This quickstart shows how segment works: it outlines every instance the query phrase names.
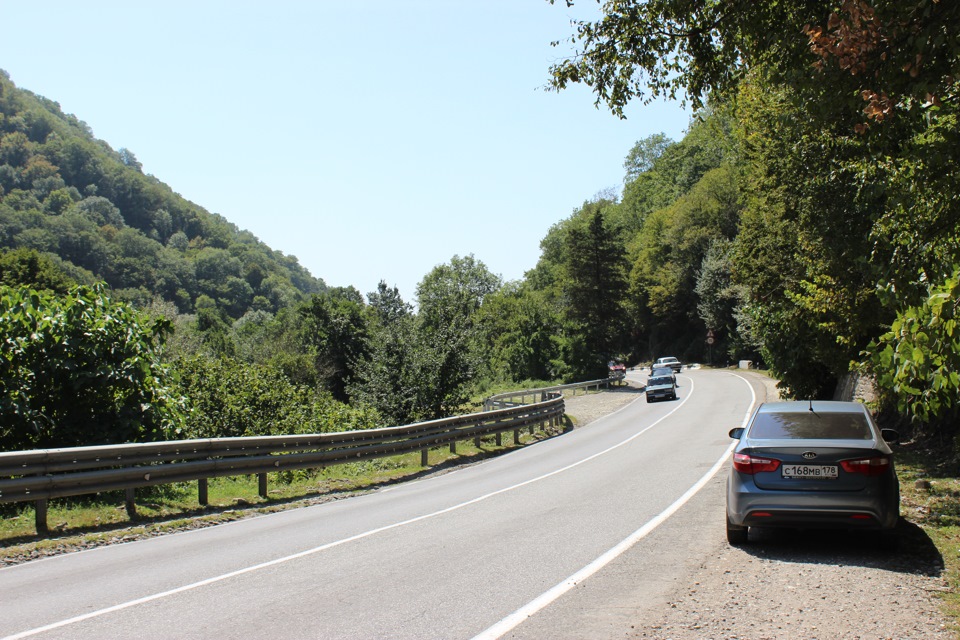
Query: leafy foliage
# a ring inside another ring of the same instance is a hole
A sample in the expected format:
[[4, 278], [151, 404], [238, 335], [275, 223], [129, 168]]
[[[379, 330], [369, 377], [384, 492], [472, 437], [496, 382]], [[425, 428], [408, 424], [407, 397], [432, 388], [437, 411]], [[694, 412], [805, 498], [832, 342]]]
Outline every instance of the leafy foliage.
[[0, 284], [12, 287], [24, 286], [41, 290], [48, 290], [62, 294], [66, 293], [76, 283], [54, 264], [52, 260], [33, 250], [26, 248], [0, 253]]
[[302, 328], [303, 338], [307, 351], [314, 357], [314, 368], [318, 377], [318, 382], [331, 391], [336, 399], [343, 401], [348, 400], [347, 386], [354, 373], [354, 369], [358, 362], [366, 358], [368, 321], [361, 295], [354, 288], [337, 288], [312, 297], [299, 308], [304, 320]]
[[182, 424], [185, 400], [176, 392], [168, 367], [161, 362], [161, 346], [169, 325], [163, 321], [150, 321], [124, 303], [111, 301], [102, 286], [74, 288], [65, 296], [18, 287], [0, 286], [0, 343], [4, 344], [0, 361], [0, 449], [10, 450], [158, 440], [174, 433]]
[[960, 268], [954, 267], [953, 273], [946, 280], [929, 285], [927, 298], [916, 306], [909, 305], [903, 306], [888, 331], [868, 346], [867, 352], [870, 369], [875, 373], [879, 387], [893, 396], [900, 411], [920, 423], [934, 423], [949, 418], [956, 419], [960, 405], [960, 290]]
[[229, 358], [212, 359], [197, 356], [177, 361], [176, 365], [183, 394], [190, 399], [191, 414], [179, 437], [202, 438], [315, 433], [372, 428], [377, 426], [377, 413], [368, 410], [351, 408], [334, 400], [327, 392], [317, 392], [305, 386], [292, 383], [278, 367], [243, 363]]
[[804, 1], [764, 2], [733, 0], [725, 2], [689, 2], [685, 0], [607, 0], [600, 20], [574, 22], [575, 34], [568, 39], [576, 48], [575, 56], [552, 65], [552, 87], [559, 90], [571, 83], [585, 83], [595, 91], [597, 104], [604, 103], [619, 116], [632, 99], [687, 96], [697, 108], [706, 103], [706, 97], [728, 98], [736, 94], [745, 75], [762, 67], [769, 72], [772, 83], [794, 86], [808, 97], [807, 108], [810, 113], [840, 109], [852, 116], [859, 109], [866, 116], [858, 130], [889, 119], [896, 113], [921, 113], [924, 105], [954, 99], [960, 46], [955, 29], [960, 20], [960, 8], [954, 3], [931, 0], [878, 0], [871, 5], [863, 0], [845, 0], [838, 5]]
[[[873, 367], [896, 405], [921, 420], [945, 422], [952, 378], [930, 362], [949, 362], [956, 345], [940, 338], [933, 356], [926, 327], [942, 309], [914, 274], [923, 272], [933, 281], [950, 281], [949, 266], [960, 260], [960, 199], [957, 194], [958, 138], [957, 69], [960, 65], [960, 5], [933, 0], [887, 1], [845, 0], [834, 6], [800, 1], [692, 3], [676, 0], [606, 1], [599, 21], [575, 23], [576, 55], [553, 66], [553, 89], [580, 81], [594, 88], [598, 101], [620, 116], [629, 100], [685, 94], [697, 106], [708, 104], [726, 115], [734, 143], [722, 156], [733, 161], [743, 193], [739, 220], [724, 262], [716, 255], [704, 258], [697, 285], [701, 317], [712, 323], [726, 317], [732, 354], [755, 349], [781, 378], [786, 393], [796, 396], [830, 396], [836, 378], [851, 368], [872, 340]], [[667, 146], [649, 168], [626, 186], [624, 200], [641, 226], [634, 247], [633, 306], [651, 336], [689, 305], [690, 280], [682, 275], [690, 259], [674, 261], [674, 228], [689, 228], [696, 236], [711, 225], [700, 220], [677, 224], [679, 206], [695, 192], [690, 184], [670, 192], [677, 179], [664, 179], [657, 170], [677, 146]], [[722, 296], [727, 273], [736, 296]], [[895, 345], [888, 328], [899, 327]]]

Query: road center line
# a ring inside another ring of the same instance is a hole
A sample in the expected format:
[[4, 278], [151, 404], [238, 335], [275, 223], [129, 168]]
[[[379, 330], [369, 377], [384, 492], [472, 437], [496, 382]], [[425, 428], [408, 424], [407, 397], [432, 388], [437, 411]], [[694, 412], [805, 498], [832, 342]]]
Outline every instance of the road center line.
[[672, 410], [648, 426], [622, 441], [590, 456], [548, 473], [525, 481], [434, 512], [374, 529], [300, 552], [196, 582], [101, 609], [8, 636], [1, 640], [17, 640], [64, 627], [143, 604], [162, 599], [236, 577], [313, 555], [336, 547], [381, 533], [450, 513], [500, 495], [546, 479], [570, 470], [622, 447], [639, 437], [681, 409], [694, 392], [694, 385], [691, 379], [690, 393]]

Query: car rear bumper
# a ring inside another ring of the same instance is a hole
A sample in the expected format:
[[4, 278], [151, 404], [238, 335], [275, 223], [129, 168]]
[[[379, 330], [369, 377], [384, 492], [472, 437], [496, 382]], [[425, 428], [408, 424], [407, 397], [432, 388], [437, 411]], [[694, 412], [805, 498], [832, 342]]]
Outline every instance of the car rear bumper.
[[758, 490], [747, 483], [730, 482], [728, 486], [727, 505], [727, 518], [731, 524], [740, 526], [812, 528], [891, 529], [896, 526], [899, 516], [899, 499], [882, 497], [875, 491], [818, 493], [814, 496], [803, 492]]

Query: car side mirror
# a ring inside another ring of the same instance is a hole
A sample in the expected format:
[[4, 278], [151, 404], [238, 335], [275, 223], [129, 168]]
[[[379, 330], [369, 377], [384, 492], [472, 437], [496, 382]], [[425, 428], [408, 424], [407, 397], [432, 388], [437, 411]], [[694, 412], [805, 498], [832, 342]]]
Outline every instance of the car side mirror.
[[881, 435], [884, 441], [890, 443], [899, 443], [900, 439], [900, 435], [898, 431], [893, 429], [885, 428], [881, 430]]
[[740, 439], [744, 432], [744, 427], [737, 427], [732, 429], [731, 429], [729, 433], [729, 437], [733, 439]]

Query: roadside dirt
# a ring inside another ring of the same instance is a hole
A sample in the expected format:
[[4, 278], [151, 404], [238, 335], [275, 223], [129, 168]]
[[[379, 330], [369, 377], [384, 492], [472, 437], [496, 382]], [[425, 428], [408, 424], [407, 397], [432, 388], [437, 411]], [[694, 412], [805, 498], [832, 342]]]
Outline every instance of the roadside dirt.
[[[885, 552], [873, 539], [833, 533], [817, 534], [751, 530], [751, 543], [739, 549], [726, 544], [721, 526], [715, 527], [717, 540], [704, 541], [705, 559], [690, 581], [670, 595], [667, 606], [647, 619], [637, 620], [625, 638], [667, 640], [899, 639], [934, 640], [960, 638], [957, 630], [941, 612], [937, 594], [950, 590], [943, 576], [943, 560], [925, 532], [905, 518], [900, 529], [901, 552]], [[567, 412], [580, 428], [636, 399], [644, 401], [637, 384], [613, 391], [566, 399]], [[778, 398], [774, 381], [759, 374], [745, 374], [764, 383], [769, 401]]]

